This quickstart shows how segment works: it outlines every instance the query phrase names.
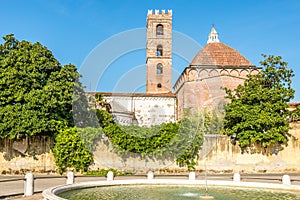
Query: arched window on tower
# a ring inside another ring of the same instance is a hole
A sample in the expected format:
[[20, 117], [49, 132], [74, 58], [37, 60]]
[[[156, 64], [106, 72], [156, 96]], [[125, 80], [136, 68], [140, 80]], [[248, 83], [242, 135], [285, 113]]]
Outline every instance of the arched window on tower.
[[158, 24], [156, 27], [156, 35], [163, 35], [164, 34], [163, 31], [163, 25], [162, 24]]
[[162, 45], [158, 45], [157, 48], [156, 56], [162, 56], [163, 54], [163, 49]]
[[158, 64], [157, 65], [156, 73], [158, 74], [162, 74], [163, 72], [163, 65], [160, 63]]

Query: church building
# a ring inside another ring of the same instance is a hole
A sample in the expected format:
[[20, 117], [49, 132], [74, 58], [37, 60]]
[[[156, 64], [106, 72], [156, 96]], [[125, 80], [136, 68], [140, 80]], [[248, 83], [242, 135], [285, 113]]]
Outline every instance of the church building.
[[146, 46], [146, 93], [128, 93], [90, 92], [89, 95], [93, 95], [97, 93], [103, 94], [105, 101], [111, 105], [111, 111], [115, 120], [121, 124], [130, 124], [134, 122], [141, 126], [149, 126], [166, 122], [173, 122], [181, 119], [183, 115], [184, 110], [188, 109], [194, 112], [199, 112], [205, 108], [211, 108], [220, 109], [224, 106], [225, 100], [225, 94], [224, 87], [233, 89], [244, 82], [249, 74], [258, 74], [260, 69], [252, 64], [241, 54], [236, 50], [220, 41], [217, 31], [213, 26], [208, 36], [207, 44], [198, 52], [190, 63], [183, 71], [172, 88], [172, 10], [164, 11], [166, 10], [148, 10], [146, 28], [147, 35]]

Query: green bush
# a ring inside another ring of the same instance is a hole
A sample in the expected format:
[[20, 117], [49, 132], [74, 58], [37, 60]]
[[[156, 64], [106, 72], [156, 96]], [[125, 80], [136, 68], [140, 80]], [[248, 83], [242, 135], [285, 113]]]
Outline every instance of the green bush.
[[82, 140], [81, 140], [75, 127], [73, 128], [67, 128], [59, 132], [59, 133], [55, 138], [55, 145], [53, 149], [53, 153], [55, 158], [55, 162], [58, 168], [58, 172], [61, 174], [69, 168], [73, 168], [78, 171], [82, 171], [84, 170], [92, 163], [93, 159], [92, 155], [86, 148]]
[[124, 176], [133, 175], [133, 173], [132, 172], [128, 172], [118, 171], [116, 169], [110, 168], [111, 169], [106, 169], [94, 170], [90, 170], [88, 171], [83, 175], [88, 176], [106, 176], [109, 171], [112, 171], [115, 177], [116, 176]]

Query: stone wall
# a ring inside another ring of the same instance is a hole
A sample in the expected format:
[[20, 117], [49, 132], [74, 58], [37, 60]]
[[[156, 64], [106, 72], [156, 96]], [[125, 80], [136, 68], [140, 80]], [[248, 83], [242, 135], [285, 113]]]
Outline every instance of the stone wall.
[[[265, 172], [269, 173], [292, 172], [300, 172], [300, 159], [299, 155], [300, 151], [300, 123], [291, 124], [292, 129], [290, 131], [291, 136], [287, 146], [272, 146], [266, 149], [257, 147], [245, 149], [242, 151], [239, 146], [231, 144], [230, 139], [226, 136], [220, 136], [217, 140], [215, 147], [211, 149], [207, 157], [207, 169], [211, 171], [238, 172], [250, 173]], [[199, 160], [199, 164], [198, 169], [203, 169], [204, 163], [203, 159]]]
[[0, 139], [0, 174], [15, 174], [24, 173], [27, 171], [31, 171], [41, 173], [46, 173], [55, 171], [55, 167], [53, 154], [51, 152], [51, 148], [53, 144], [52, 138], [45, 136], [37, 136], [33, 137], [30, 137], [18, 140], [19, 141], [14, 141], [7, 139]]
[[[206, 155], [206, 164], [209, 172], [218, 172], [222, 173], [229, 172], [253, 173], [262, 172], [270, 173], [291, 172], [300, 172], [300, 123], [293, 123], [290, 131], [291, 137], [287, 146], [280, 147], [274, 146], [267, 149], [261, 148], [256, 148], [241, 150], [239, 146], [231, 144], [230, 139], [226, 136], [219, 136], [211, 135], [206, 137], [204, 148], [200, 153], [199, 164], [196, 169], [202, 172], [205, 168], [204, 155]], [[56, 169], [53, 156], [50, 150], [53, 141], [48, 138], [42, 137], [35, 137], [37, 138], [25, 139], [16, 142], [12, 142], [8, 140], [1, 140], [0, 149], [0, 174], [17, 173], [29, 171], [38, 172], [54, 172]], [[113, 152], [113, 149], [106, 137], [98, 140], [94, 154], [95, 163], [91, 167], [92, 169], [113, 168], [140, 173], [145, 173], [149, 170], [176, 173], [182, 172], [187, 173], [187, 168], [179, 168], [174, 161], [167, 158], [158, 160], [150, 158], [142, 159], [140, 155], [128, 154], [122, 157]]]

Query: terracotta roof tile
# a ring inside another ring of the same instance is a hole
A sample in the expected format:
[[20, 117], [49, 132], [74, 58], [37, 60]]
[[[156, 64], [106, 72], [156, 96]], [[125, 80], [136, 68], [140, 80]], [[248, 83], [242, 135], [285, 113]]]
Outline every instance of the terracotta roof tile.
[[199, 51], [192, 61], [190, 65], [207, 66], [237, 66], [235, 67], [242, 66], [253, 66], [245, 57], [236, 50], [220, 42], [216, 42], [212, 43], [208, 43], [203, 49]]

